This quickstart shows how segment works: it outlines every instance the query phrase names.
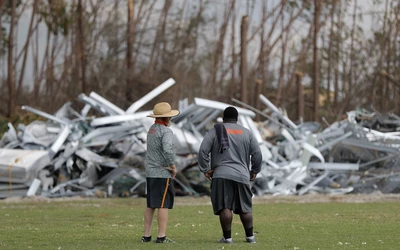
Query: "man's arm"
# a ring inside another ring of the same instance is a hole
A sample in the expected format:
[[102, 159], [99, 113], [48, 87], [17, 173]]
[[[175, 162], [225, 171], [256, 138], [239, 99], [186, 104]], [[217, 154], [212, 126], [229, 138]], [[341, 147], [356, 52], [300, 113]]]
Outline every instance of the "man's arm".
[[210, 153], [212, 149], [213, 143], [213, 139], [215, 135], [215, 129], [213, 128], [205, 135], [201, 144], [200, 147], [198, 154], [198, 158], [199, 168], [201, 172], [206, 173], [211, 170], [210, 163]]
[[[251, 172], [255, 174], [255, 175], [258, 174], [261, 170], [262, 159], [262, 155], [260, 147], [258, 143], [253, 136], [251, 139], [250, 147], [251, 163], [252, 167]], [[252, 178], [252, 176], [249, 177]], [[255, 176], [254, 177], [255, 179]]]

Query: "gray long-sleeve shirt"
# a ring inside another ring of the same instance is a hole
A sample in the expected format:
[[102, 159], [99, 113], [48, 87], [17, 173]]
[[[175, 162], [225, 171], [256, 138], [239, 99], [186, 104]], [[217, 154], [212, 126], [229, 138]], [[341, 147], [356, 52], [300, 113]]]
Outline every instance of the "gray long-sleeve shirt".
[[165, 168], [171, 166], [175, 164], [175, 156], [173, 140], [173, 133], [171, 129], [164, 125], [158, 123], [154, 123], [150, 128], [147, 134], [147, 148], [145, 165], [146, 171], [146, 177], [159, 178], [171, 178], [171, 173]]
[[257, 141], [254, 137], [251, 131], [236, 123], [224, 123], [229, 139], [229, 148], [221, 153], [219, 151], [219, 142], [218, 142], [215, 128], [212, 128], [204, 137], [199, 150], [198, 159], [200, 171], [204, 173], [214, 168], [213, 178], [224, 178], [247, 184], [250, 183], [250, 170], [255, 173], [259, 173], [261, 169], [262, 157], [261, 151]]

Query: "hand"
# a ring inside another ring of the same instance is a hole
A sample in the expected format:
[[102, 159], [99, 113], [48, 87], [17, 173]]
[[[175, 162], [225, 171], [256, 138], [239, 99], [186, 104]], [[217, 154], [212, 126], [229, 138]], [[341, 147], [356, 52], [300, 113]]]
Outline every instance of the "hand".
[[166, 168], [171, 174], [171, 178], [174, 179], [176, 175], [177, 172], [176, 167], [177, 166], [173, 165], [171, 166]]
[[250, 172], [250, 181], [252, 181], [256, 178], [257, 174], [251, 171]]
[[204, 173], [205, 177], [210, 180], [212, 179], [213, 174], [214, 170], [209, 170], [208, 172]]

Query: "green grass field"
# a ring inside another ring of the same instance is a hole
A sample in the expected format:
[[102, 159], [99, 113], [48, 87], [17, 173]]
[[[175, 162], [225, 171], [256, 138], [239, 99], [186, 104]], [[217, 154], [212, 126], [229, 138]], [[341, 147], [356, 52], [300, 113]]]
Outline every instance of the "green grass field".
[[[124, 198], [24, 201], [12, 202], [0, 201], [1, 212], [0, 249], [157, 249], [290, 249], [294, 250], [313, 249], [400, 249], [400, 202], [342, 203], [337, 202], [325, 203], [272, 203], [254, 202], [254, 228], [258, 243], [250, 244], [244, 242], [244, 233], [238, 216], [234, 216], [232, 232], [234, 243], [230, 245], [216, 243], [222, 236], [217, 215], [213, 215], [211, 206], [208, 198], [195, 198], [177, 197], [174, 209], [170, 211], [167, 235], [176, 242], [171, 244], [141, 243], [140, 239], [143, 233], [143, 214], [145, 206], [145, 198]], [[153, 228], [153, 236], [157, 236], [157, 223], [154, 219]]]

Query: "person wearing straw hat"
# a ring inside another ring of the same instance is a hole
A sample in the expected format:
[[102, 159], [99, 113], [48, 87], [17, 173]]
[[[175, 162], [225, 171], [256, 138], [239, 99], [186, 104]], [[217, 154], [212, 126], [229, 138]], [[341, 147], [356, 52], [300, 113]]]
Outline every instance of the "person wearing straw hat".
[[173, 241], [166, 237], [166, 232], [168, 220], [168, 210], [173, 208], [174, 200], [174, 187], [173, 180], [176, 174], [173, 131], [169, 128], [172, 117], [179, 115], [179, 110], [172, 110], [170, 104], [166, 102], [161, 102], [154, 105], [153, 113], [147, 116], [155, 118], [155, 122], [148, 131], [147, 136], [147, 149], [145, 161], [146, 176], [147, 196], [146, 195], [147, 205], [144, 215], [144, 234], [141, 240], [143, 242], [149, 242], [152, 240], [151, 229], [155, 210], [158, 209], [157, 219], [158, 223], [158, 235], [155, 243], [172, 243]]

